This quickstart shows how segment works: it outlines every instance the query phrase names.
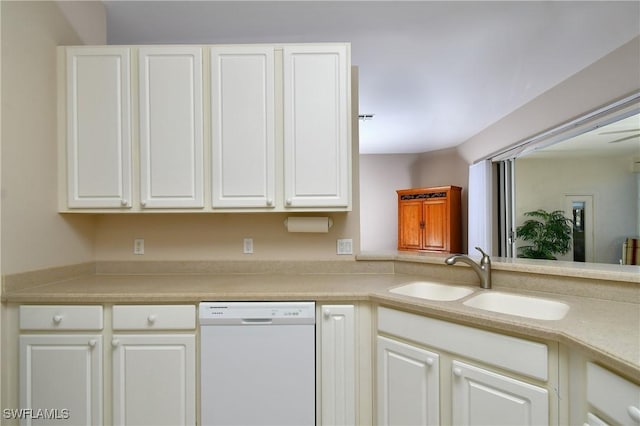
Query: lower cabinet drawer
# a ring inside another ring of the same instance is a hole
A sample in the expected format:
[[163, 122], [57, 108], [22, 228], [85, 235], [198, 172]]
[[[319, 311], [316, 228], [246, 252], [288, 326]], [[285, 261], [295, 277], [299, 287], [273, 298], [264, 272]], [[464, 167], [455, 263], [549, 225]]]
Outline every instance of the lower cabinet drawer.
[[103, 330], [103, 310], [102, 306], [93, 305], [89, 306], [61, 305], [23, 305], [19, 307], [19, 325], [21, 330]]
[[114, 305], [113, 311], [112, 325], [114, 330], [148, 330], [152, 329], [167, 330], [193, 330], [196, 326], [196, 316], [195, 305]]
[[589, 362], [587, 365], [587, 399], [590, 405], [591, 405], [615, 422], [624, 425], [640, 425], [640, 387], [593, 363]]

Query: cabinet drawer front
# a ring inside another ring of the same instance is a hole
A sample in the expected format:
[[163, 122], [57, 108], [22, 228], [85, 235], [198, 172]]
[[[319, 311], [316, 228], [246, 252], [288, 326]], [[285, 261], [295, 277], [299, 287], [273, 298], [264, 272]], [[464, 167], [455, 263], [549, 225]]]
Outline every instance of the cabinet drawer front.
[[378, 330], [387, 333], [408, 339], [434, 348], [441, 349], [503, 368], [521, 374], [546, 381], [548, 377], [548, 347], [544, 344], [530, 341], [431, 318], [381, 307], [378, 310]]
[[103, 330], [103, 323], [102, 306], [80, 306], [54, 305], [48, 306], [40, 305], [36, 306], [28, 305], [19, 306], [19, 319], [20, 329], [25, 330]]
[[196, 324], [195, 305], [117, 305], [113, 307], [113, 321], [112, 325], [114, 330], [146, 330], [151, 329], [174, 330], [180, 329], [189, 330], [194, 329]]
[[640, 425], [640, 387], [595, 364], [589, 362], [587, 365], [587, 398], [589, 403], [616, 422], [625, 425]]

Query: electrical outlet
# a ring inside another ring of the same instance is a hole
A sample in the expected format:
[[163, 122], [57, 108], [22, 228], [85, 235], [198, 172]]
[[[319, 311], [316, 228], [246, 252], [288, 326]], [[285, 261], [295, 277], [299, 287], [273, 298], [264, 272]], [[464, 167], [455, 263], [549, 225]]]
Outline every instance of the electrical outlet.
[[134, 242], [134, 246], [133, 253], [136, 255], [143, 255], [144, 253], [144, 239], [135, 239]]
[[353, 243], [352, 239], [338, 239], [337, 242], [337, 254], [340, 255], [349, 255], [353, 254]]
[[253, 239], [251, 238], [244, 238], [243, 243], [243, 253], [246, 254], [252, 254], [253, 252]]

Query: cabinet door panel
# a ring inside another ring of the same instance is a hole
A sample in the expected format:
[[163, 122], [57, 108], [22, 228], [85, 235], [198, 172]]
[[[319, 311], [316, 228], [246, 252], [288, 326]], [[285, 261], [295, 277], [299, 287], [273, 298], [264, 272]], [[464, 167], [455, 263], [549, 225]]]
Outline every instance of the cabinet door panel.
[[424, 232], [424, 244], [423, 248], [427, 250], [440, 251], [444, 251], [448, 250], [447, 244], [448, 238], [448, 220], [447, 203], [446, 199], [437, 199], [435, 200], [425, 201], [423, 205], [425, 229]]
[[69, 208], [115, 208], [131, 206], [131, 156], [130, 79], [129, 48], [103, 47], [101, 48], [68, 48], [66, 52], [67, 74], [67, 200]]
[[399, 234], [398, 249], [408, 249], [419, 250], [422, 248], [423, 234], [423, 210], [421, 201], [407, 201], [399, 204]]
[[322, 305], [321, 340], [322, 353], [321, 362], [322, 387], [321, 392], [321, 425], [354, 425], [356, 421], [355, 410], [355, 343], [356, 339], [355, 332], [355, 307], [351, 305]]
[[[101, 335], [55, 335], [20, 335], [20, 407], [36, 410], [58, 410], [54, 414], [61, 418], [54, 424], [71, 425], [102, 425], [102, 339]], [[25, 424], [45, 424], [48, 420], [26, 419]]]
[[530, 426], [549, 424], [549, 402], [547, 390], [512, 378], [457, 361], [452, 362], [452, 390], [453, 424], [458, 425]]
[[112, 343], [114, 351], [113, 358], [113, 420], [115, 425], [195, 425], [195, 337], [192, 333], [184, 335], [114, 335]]
[[349, 207], [350, 151], [350, 68], [346, 46], [286, 46], [284, 50], [284, 107], [285, 207]]
[[213, 207], [274, 207], [275, 177], [274, 65], [274, 47], [251, 47], [217, 47], [211, 49], [212, 135], [213, 148], [212, 153], [212, 175]]
[[384, 337], [377, 336], [377, 392], [378, 412], [377, 425], [439, 425], [439, 355], [434, 353]]
[[178, 208], [203, 207], [203, 146], [202, 123], [202, 56], [200, 48], [188, 47], [139, 48], [140, 88], [140, 114], [141, 206], [147, 208]]

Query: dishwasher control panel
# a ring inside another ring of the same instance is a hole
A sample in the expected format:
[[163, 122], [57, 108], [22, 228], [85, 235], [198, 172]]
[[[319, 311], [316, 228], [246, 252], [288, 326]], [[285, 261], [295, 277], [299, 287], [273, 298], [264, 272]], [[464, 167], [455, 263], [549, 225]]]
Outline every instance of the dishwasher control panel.
[[266, 324], [315, 324], [315, 302], [202, 302], [199, 306], [199, 314], [200, 324], [235, 324], [239, 325]]

